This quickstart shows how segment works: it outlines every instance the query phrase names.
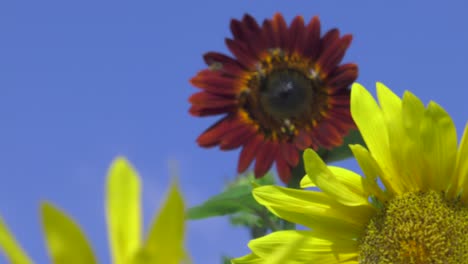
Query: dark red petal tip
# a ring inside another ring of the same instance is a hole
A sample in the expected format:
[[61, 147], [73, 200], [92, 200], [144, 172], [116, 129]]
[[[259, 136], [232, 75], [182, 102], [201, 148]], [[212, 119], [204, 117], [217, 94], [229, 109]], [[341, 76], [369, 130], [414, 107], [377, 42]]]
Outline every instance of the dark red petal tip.
[[302, 16], [296, 16], [293, 20], [290, 27], [289, 32], [289, 46], [288, 48], [291, 54], [296, 53], [300, 53], [301, 55], [304, 49], [304, 45], [305, 31], [304, 20]]
[[270, 141], [266, 141], [257, 153], [255, 162], [254, 173], [256, 178], [259, 178], [264, 176], [268, 171], [271, 167], [273, 162], [276, 158], [277, 153], [279, 149], [279, 145], [276, 143]]
[[256, 136], [251, 138], [244, 146], [240, 154], [239, 160], [238, 163], [238, 173], [241, 173], [245, 171], [250, 165], [255, 157], [257, 153], [257, 152], [263, 144], [263, 137], [261, 134], [257, 134]]
[[276, 166], [278, 173], [278, 175], [282, 181], [282, 182], [287, 184], [290, 180], [292, 177], [292, 169], [284, 159], [280, 157], [279, 156], [276, 160]]

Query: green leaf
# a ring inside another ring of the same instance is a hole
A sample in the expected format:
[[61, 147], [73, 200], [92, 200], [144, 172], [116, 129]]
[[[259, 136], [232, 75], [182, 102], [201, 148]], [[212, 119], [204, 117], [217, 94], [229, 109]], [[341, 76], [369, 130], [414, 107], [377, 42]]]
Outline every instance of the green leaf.
[[222, 263], [225, 264], [231, 264], [231, 259], [233, 258], [226, 256], [222, 256]]
[[129, 258], [137, 251], [140, 246], [141, 236], [141, 215], [140, 200], [141, 196], [140, 183], [137, 173], [126, 159], [119, 157], [112, 164], [109, 170], [107, 181], [106, 208], [107, 223], [111, 253], [113, 259], [113, 263], [118, 264], [122, 264], [127, 263]]
[[359, 131], [357, 130], [352, 130], [344, 139], [342, 145], [330, 150], [323, 149], [319, 149], [317, 152], [324, 162], [327, 163], [343, 160], [352, 157], [352, 153], [348, 145], [351, 144], [359, 144], [365, 147], [365, 143]]
[[214, 196], [210, 198], [201, 205], [190, 208], [187, 212], [187, 218], [193, 220], [198, 219], [202, 219], [217, 216], [221, 216], [236, 213], [245, 210], [249, 210], [249, 205], [256, 203], [251, 193], [252, 191], [252, 187], [246, 186], [237, 186], [228, 189], [222, 193]]
[[13, 235], [9, 230], [2, 218], [0, 216], [0, 247], [1, 251], [5, 254], [6, 258], [10, 263], [17, 264], [29, 264], [34, 263], [27, 255], [16, 240]]
[[41, 212], [47, 247], [50, 256], [54, 264], [92, 264], [97, 263], [89, 243], [78, 225], [67, 215], [49, 203], [43, 203], [41, 206]]
[[176, 184], [173, 184], [170, 190], [165, 203], [160, 211], [158, 216], [154, 219], [144, 245], [136, 255], [134, 259], [133, 263], [143, 264], [143, 263], [166, 264], [180, 264], [182, 261], [187, 259], [183, 244], [184, 238], [184, 225], [185, 219], [183, 198]]
[[187, 218], [192, 220], [208, 218], [211, 217], [228, 215], [246, 211], [251, 212], [263, 208], [255, 200], [252, 195], [253, 185], [270, 185], [274, 184], [274, 178], [271, 174], [267, 174], [265, 177], [255, 180], [252, 174], [246, 177], [241, 177], [237, 180], [229, 185], [223, 192], [210, 198], [202, 204], [200, 205], [189, 208], [187, 212]]
[[259, 216], [255, 214], [244, 212], [239, 212], [241, 213], [232, 214], [229, 218], [230, 223], [234, 226], [244, 226], [249, 227], [256, 226], [260, 226], [262, 225], [260, 216]]

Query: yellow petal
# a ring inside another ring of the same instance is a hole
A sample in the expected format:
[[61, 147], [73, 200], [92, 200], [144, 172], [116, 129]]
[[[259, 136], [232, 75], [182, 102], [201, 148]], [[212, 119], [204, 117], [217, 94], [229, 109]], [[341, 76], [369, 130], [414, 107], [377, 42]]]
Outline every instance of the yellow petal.
[[296, 250], [301, 247], [302, 247], [306, 239], [307, 238], [303, 236], [296, 239], [274, 250], [274, 251], [271, 255], [267, 257], [265, 263], [272, 264], [276, 264], [293, 263], [293, 261], [291, 255], [294, 255]]
[[369, 193], [365, 186], [364, 179], [363, 177], [362, 177], [358, 174], [354, 172], [340, 167], [332, 166], [328, 166], [328, 168], [336, 177], [336, 179], [346, 186], [353, 192], [363, 197], [368, 197]]
[[41, 205], [41, 213], [48, 252], [54, 264], [84, 264], [82, 263], [92, 264], [97, 263], [90, 245], [81, 229], [71, 218], [48, 202]]
[[369, 220], [375, 213], [374, 208], [369, 205], [365, 206], [355, 206], [351, 207], [340, 204], [322, 192], [292, 189], [276, 186], [264, 186], [253, 189], [254, 198], [261, 204], [267, 207], [271, 212], [280, 217], [289, 221], [303, 225], [315, 230], [323, 230], [331, 233], [337, 236], [346, 236], [350, 237], [362, 233]]
[[129, 257], [133, 255], [140, 246], [141, 236], [141, 220], [140, 197], [141, 195], [139, 178], [136, 172], [125, 158], [119, 157], [112, 164], [110, 168], [107, 180], [106, 211], [109, 241], [113, 263], [119, 264], [123, 264], [128, 262]]
[[185, 216], [184, 211], [184, 204], [182, 196], [176, 183], [171, 186], [171, 187], [165, 203], [160, 211], [158, 216], [154, 219], [144, 245], [135, 257], [133, 264], [134, 263], [174, 264], [179, 264], [187, 258], [186, 254], [183, 247], [184, 235], [184, 220]]
[[423, 155], [425, 159], [428, 176], [427, 174], [426, 178], [429, 182], [431, 189], [438, 191], [445, 191], [452, 180], [452, 176], [456, 158], [457, 148], [457, 138], [455, 125], [450, 117], [445, 111], [445, 110], [434, 102], [430, 102], [424, 116], [424, 118], [421, 124], [421, 136]]
[[402, 105], [402, 100], [387, 87], [381, 83], [377, 83], [377, 94], [382, 110], [383, 115], [386, 121], [389, 140], [389, 149], [393, 166], [393, 173], [398, 173], [398, 177], [395, 177], [395, 180], [398, 180], [401, 187], [402, 191], [416, 191], [419, 189], [416, 181], [414, 181], [414, 175], [405, 173], [407, 172], [406, 168], [402, 164], [407, 157], [403, 155], [402, 151], [408, 143], [408, 137], [405, 130], [403, 118], [404, 120]]
[[402, 171], [401, 172], [412, 178], [418, 190], [425, 191], [429, 189], [428, 183], [425, 179], [427, 175], [425, 162], [422, 154], [422, 144], [420, 136], [420, 129], [422, 121], [424, 117], [425, 108], [423, 103], [414, 95], [410, 92], [406, 91], [403, 96], [402, 104], [403, 114], [403, 124], [405, 131], [406, 140], [404, 142], [398, 141], [396, 145], [400, 147], [402, 160], [400, 159]]
[[[379, 166], [370, 154], [367, 149], [360, 145], [349, 145], [352, 152], [363, 172], [365, 176], [364, 179], [366, 187], [370, 193], [381, 201], [386, 201], [389, 199], [388, 195], [381, 190], [377, 183], [377, 178], [383, 174]], [[386, 177], [381, 177], [382, 182], [387, 189], [388, 189], [390, 193], [394, 193], [391, 184]]]
[[20, 264], [29, 264], [33, 263], [32, 261], [25, 252], [14, 237], [12, 233], [8, 229], [1, 216], [0, 219], [0, 251], [2, 251], [9, 263]]
[[312, 182], [311, 178], [306, 175], [306, 176], [301, 179], [300, 183], [300, 187], [303, 188], [309, 188], [316, 187], [316, 185]]
[[369, 150], [383, 171], [386, 172], [386, 176], [392, 184], [392, 190], [398, 194], [402, 192], [400, 185], [393, 175], [395, 175], [394, 170], [393, 163], [390, 152], [388, 132], [385, 119], [381, 110], [372, 96], [364, 87], [358, 84], [353, 84], [351, 91], [351, 110], [352, 116], [358, 127]]
[[414, 139], [419, 137], [419, 133], [420, 125], [423, 119], [425, 110], [424, 104], [415, 95], [408, 91], [405, 91], [402, 102], [403, 114], [404, 118], [403, 119], [403, 124], [406, 131], [406, 135]]
[[[342, 239], [328, 240], [315, 237], [313, 232], [309, 231], [278, 231], [257, 239], [250, 241], [249, 246], [253, 253], [261, 258], [267, 259], [278, 249], [283, 247], [288, 244], [300, 241], [299, 245], [289, 252], [289, 256], [288, 261], [284, 263], [328, 263], [324, 261], [334, 261], [338, 263], [356, 257], [358, 252], [358, 241], [351, 239]], [[320, 262], [316, 261], [321, 260]]]
[[465, 126], [464, 132], [461, 140], [457, 155], [456, 169], [455, 173], [455, 177], [457, 177], [458, 178], [457, 191], [453, 193], [457, 194], [460, 189], [461, 186], [464, 186], [463, 190], [465, 190], [463, 199], [466, 200], [466, 196], [468, 195], [468, 186], [465, 185], [468, 183], [467, 179], [468, 177], [468, 122]]
[[234, 264], [266, 264], [264, 260], [254, 254], [249, 254], [242, 257], [236, 258], [231, 260], [231, 263]]
[[328, 169], [326, 164], [324, 163], [316, 152], [310, 149], [306, 149], [304, 152], [304, 164], [307, 175], [322, 191], [326, 193], [332, 197], [337, 201], [345, 205], [353, 206], [362, 205], [367, 205], [368, 203], [367, 197], [365, 197], [356, 193], [338, 180], [336, 176]]
[[457, 177], [460, 179], [466, 180], [468, 177], [468, 122], [465, 126], [464, 132], [461, 140], [460, 145], [458, 152], [457, 159]]

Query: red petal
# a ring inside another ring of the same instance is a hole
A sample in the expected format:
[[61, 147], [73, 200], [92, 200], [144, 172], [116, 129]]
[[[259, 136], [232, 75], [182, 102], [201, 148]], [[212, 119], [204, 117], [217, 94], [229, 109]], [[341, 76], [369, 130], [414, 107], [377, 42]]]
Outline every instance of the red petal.
[[320, 57], [317, 63], [320, 67], [323, 74], [327, 75], [340, 63], [344, 56], [352, 40], [352, 35], [346, 35], [340, 40], [329, 46], [324, 48], [323, 52]]
[[221, 53], [215, 52], [208, 52], [203, 55], [203, 58], [206, 64], [209, 66], [214, 63], [222, 63], [220, 64], [229, 63], [236, 63], [236, 61], [230, 57]]
[[201, 71], [194, 77], [190, 80], [191, 84], [197, 87], [205, 90], [211, 93], [221, 95], [236, 95], [241, 88], [242, 80], [221, 75], [217, 72], [208, 70]]
[[262, 30], [256, 21], [251, 15], [247, 14], [245, 14], [243, 18], [243, 22], [244, 26], [248, 28], [251, 32], [258, 33]]
[[328, 114], [329, 118], [335, 122], [339, 123], [343, 126], [351, 127], [351, 128], [355, 126], [355, 124], [351, 116], [350, 110], [348, 106], [348, 108], [337, 107], [333, 107], [328, 110]]
[[322, 53], [331, 45], [339, 40], [339, 35], [340, 33], [338, 29], [335, 28], [330, 30], [322, 37], [320, 47], [320, 53]]
[[273, 28], [276, 36], [277, 42], [278, 43], [280, 48], [284, 50], [287, 48], [288, 40], [288, 33], [287, 24], [284, 19], [282, 15], [280, 13], [276, 13], [273, 18]]
[[247, 14], [246, 13], [241, 21], [235, 19], [231, 20], [230, 28], [235, 40], [239, 40], [242, 42], [247, 42], [252, 34], [253, 33], [257, 33], [257, 35], [260, 31], [260, 27], [259, 26], [253, 17]]
[[221, 140], [224, 135], [229, 131], [235, 127], [241, 125], [235, 116], [229, 115], [220, 120], [216, 123], [210, 127], [197, 138], [197, 142], [200, 146], [205, 147], [211, 147], [217, 145]]
[[220, 96], [206, 92], [198, 92], [189, 97], [189, 102], [193, 104], [194, 105], [200, 106], [204, 106], [210, 108], [215, 108], [227, 106], [232, 106], [237, 105], [237, 100], [235, 97], [229, 96]]
[[272, 22], [270, 20], [266, 20], [263, 22], [262, 29], [262, 38], [266, 41], [267, 45], [267, 48], [278, 48], [279, 46], [279, 41], [276, 37], [276, 35], [273, 28]]
[[330, 124], [330, 126], [334, 127], [336, 131], [340, 134], [340, 137], [343, 137], [343, 135], [347, 134], [349, 130], [355, 126], [354, 123], [351, 118], [350, 115], [341, 116], [338, 118], [332, 113], [328, 113], [326, 118], [322, 121], [324, 121]]
[[252, 54], [254, 54], [257, 59], [261, 59], [262, 53], [267, 51], [267, 45], [265, 40], [262, 35], [261, 28], [253, 17], [247, 14], [243, 18], [242, 24], [244, 32], [245, 38], [244, 42], [247, 43], [248, 47], [252, 50]]
[[314, 62], [317, 58], [320, 51], [320, 41], [321, 27], [319, 18], [316, 16], [314, 17], [313, 17], [309, 23], [306, 28], [306, 36], [304, 42], [304, 56], [310, 58]]
[[206, 116], [217, 115], [219, 114], [232, 113], [236, 112], [238, 110], [238, 106], [228, 106], [216, 108], [210, 108], [197, 106], [193, 106], [189, 109], [189, 113], [194, 116], [201, 116], [199, 117]]
[[324, 120], [318, 124], [314, 131], [315, 138], [319, 141], [320, 145], [321, 146], [325, 148], [330, 149], [336, 146], [338, 146], [342, 144], [343, 137], [334, 126], [331, 125], [328, 121]]
[[271, 167], [273, 162], [276, 158], [279, 148], [279, 144], [275, 142], [267, 141], [266, 141], [257, 153], [256, 158], [256, 160], [254, 170], [255, 177], [258, 178], [263, 177], [268, 171]]
[[244, 146], [240, 154], [238, 165], [238, 173], [242, 173], [243, 172], [249, 167], [257, 153], [257, 152], [264, 142], [263, 135], [259, 134], [255, 135], [257, 136], [251, 138]]
[[254, 66], [256, 61], [256, 57], [251, 51], [245, 43], [238, 40], [226, 39], [225, 41], [228, 48], [231, 52], [239, 61], [242, 65], [248, 69], [250, 69]]
[[[327, 81], [329, 85], [333, 87], [334, 88], [330, 90], [332, 92], [336, 92], [336, 90], [345, 89], [346, 89], [357, 79], [358, 73], [358, 68], [356, 64], [355, 64], [349, 63], [351, 64], [345, 64], [340, 66], [333, 71], [329, 76], [329, 81]], [[328, 93], [331, 94], [330, 92]]]
[[276, 166], [278, 173], [278, 175], [282, 181], [282, 182], [287, 184], [291, 178], [292, 176], [292, 169], [284, 159], [278, 156], [278, 157], [276, 160]]
[[292, 22], [289, 31], [289, 49], [291, 53], [297, 53], [302, 54], [303, 50], [303, 46], [305, 34], [305, 28], [304, 21], [302, 16], [296, 16]]
[[220, 149], [223, 150], [228, 150], [237, 148], [244, 144], [252, 137], [253, 137], [256, 131], [254, 131], [253, 127], [247, 124], [244, 124], [244, 125], [234, 130], [232, 130], [225, 135], [222, 139], [220, 145]]
[[298, 149], [303, 150], [307, 148], [311, 147], [313, 142], [311, 137], [308, 132], [307, 132], [303, 130], [299, 132], [295, 139], [295, 144]]
[[236, 77], [240, 76], [245, 70], [244, 69], [240, 63], [232, 58], [220, 53], [214, 52], [207, 52], [209, 53], [205, 53], [203, 57], [206, 64], [210, 66], [217, 63], [221, 65], [222, 66], [220, 69], [216, 69], [215, 71], [219, 70], [220, 71], [231, 76]]
[[348, 94], [345, 93], [330, 95], [328, 98], [329, 103], [334, 107], [337, 106], [344, 107], [348, 107], [349, 109], [350, 103], [350, 97], [349, 90], [341, 90], [348, 93]]
[[230, 25], [230, 29], [234, 37], [234, 41], [235, 40], [245, 41], [246, 37], [244, 29], [242, 24], [241, 21], [234, 19], [232, 19]]
[[282, 154], [282, 156], [287, 162], [290, 166], [294, 167], [298, 164], [299, 160], [299, 152], [295, 145], [294, 145], [290, 143], [282, 143], [281, 146], [280, 150]]

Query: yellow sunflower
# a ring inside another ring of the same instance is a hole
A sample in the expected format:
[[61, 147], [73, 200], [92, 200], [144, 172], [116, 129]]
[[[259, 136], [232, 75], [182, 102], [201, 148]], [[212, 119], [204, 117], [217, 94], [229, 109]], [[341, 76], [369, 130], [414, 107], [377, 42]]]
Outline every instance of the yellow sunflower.
[[[283, 255], [287, 248], [288, 257], [281, 263], [468, 263], [468, 180], [468, 125], [458, 147], [455, 126], [449, 115], [436, 102], [431, 102], [425, 107], [419, 98], [406, 91], [401, 99], [379, 82], [377, 88], [378, 104], [364, 87], [358, 84], [353, 85], [351, 95], [351, 113], [367, 145], [367, 149], [360, 145], [350, 145], [351, 149], [363, 172], [363, 176], [339, 167], [327, 166], [312, 149], [304, 152], [304, 161], [307, 175], [301, 182], [301, 187], [315, 187], [321, 190], [297, 190], [274, 186], [257, 187], [254, 191], [255, 199], [281, 218], [309, 227], [306, 231], [280, 231], [249, 242], [252, 254], [233, 260], [233, 263], [267, 263], [279, 248]], [[291, 243], [296, 243], [296, 247], [287, 247]]]

